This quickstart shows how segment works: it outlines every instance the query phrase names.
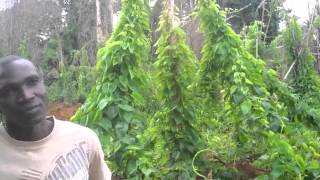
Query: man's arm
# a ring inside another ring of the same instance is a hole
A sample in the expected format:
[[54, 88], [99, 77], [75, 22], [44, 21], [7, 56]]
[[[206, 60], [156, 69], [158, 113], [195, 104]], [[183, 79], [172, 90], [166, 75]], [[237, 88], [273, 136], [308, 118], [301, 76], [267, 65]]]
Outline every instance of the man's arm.
[[94, 135], [93, 148], [93, 153], [91, 157], [92, 157], [90, 162], [89, 171], [89, 180], [111, 180], [111, 176], [112, 176], [111, 172], [107, 166], [105, 161], [104, 160], [104, 155], [101, 144], [96, 134]]

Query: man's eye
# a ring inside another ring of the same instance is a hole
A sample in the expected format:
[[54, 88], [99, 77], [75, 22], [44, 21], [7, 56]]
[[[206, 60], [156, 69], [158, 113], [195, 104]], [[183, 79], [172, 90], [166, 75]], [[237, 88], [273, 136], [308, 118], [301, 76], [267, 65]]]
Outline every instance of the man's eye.
[[37, 85], [37, 84], [39, 81], [39, 79], [35, 79], [37, 78], [33, 79], [29, 79], [26, 83], [26, 84], [31, 86], [36, 85]]

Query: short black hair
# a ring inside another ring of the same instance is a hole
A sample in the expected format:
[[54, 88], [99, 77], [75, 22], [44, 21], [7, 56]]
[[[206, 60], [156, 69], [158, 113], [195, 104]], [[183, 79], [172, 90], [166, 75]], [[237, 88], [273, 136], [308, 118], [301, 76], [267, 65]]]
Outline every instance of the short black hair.
[[14, 61], [19, 60], [26, 60], [31, 62], [35, 67], [41, 78], [43, 77], [43, 74], [41, 69], [38, 65], [34, 63], [30, 60], [16, 55], [7, 55], [9, 56], [1, 57], [0, 60], [0, 66], [2, 66], [2, 67]]
[[22, 59], [26, 59], [19, 56], [13, 55], [7, 55], [9, 56], [1, 57], [0, 60], [0, 65], [2, 66], [7, 64], [16, 60]]

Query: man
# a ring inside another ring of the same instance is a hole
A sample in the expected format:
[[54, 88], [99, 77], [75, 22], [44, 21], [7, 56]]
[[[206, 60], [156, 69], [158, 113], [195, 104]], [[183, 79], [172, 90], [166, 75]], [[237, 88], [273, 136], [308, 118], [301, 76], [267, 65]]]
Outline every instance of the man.
[[111, 174], [105, 163], [101, 145], [97, 136], [92, 130], [70, 122], [57, 120], [52, 117], [47, 117], [47, 93], [39, 69], [34, 66], [32, 62], [17, 56], [8, 56], [0, 59], [0, 111], [4, 116], [3, 125], [0, 126], [0, 180], [107, 180], [111, 179]]

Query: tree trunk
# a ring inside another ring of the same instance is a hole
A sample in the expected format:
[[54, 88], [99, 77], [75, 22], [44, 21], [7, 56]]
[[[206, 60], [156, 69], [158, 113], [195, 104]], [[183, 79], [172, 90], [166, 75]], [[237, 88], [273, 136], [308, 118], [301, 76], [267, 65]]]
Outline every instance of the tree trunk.
[[112, 4], [112, 0], [103, 1], [99, 0], [96, 0], [96, 24], [97, 38], [97, 42], [100, 43], [104, 40], [109, 37], [112, 32], [113, 20], [112, 15], [113, 17]]
[[103, 37], [102, 27], [102, 23], [100, 9], [100, 0], [96, 0], [96, 29], [97, 33], [96, 31], [97, 41], [98, 43], [101, 42], [101, 41]]

